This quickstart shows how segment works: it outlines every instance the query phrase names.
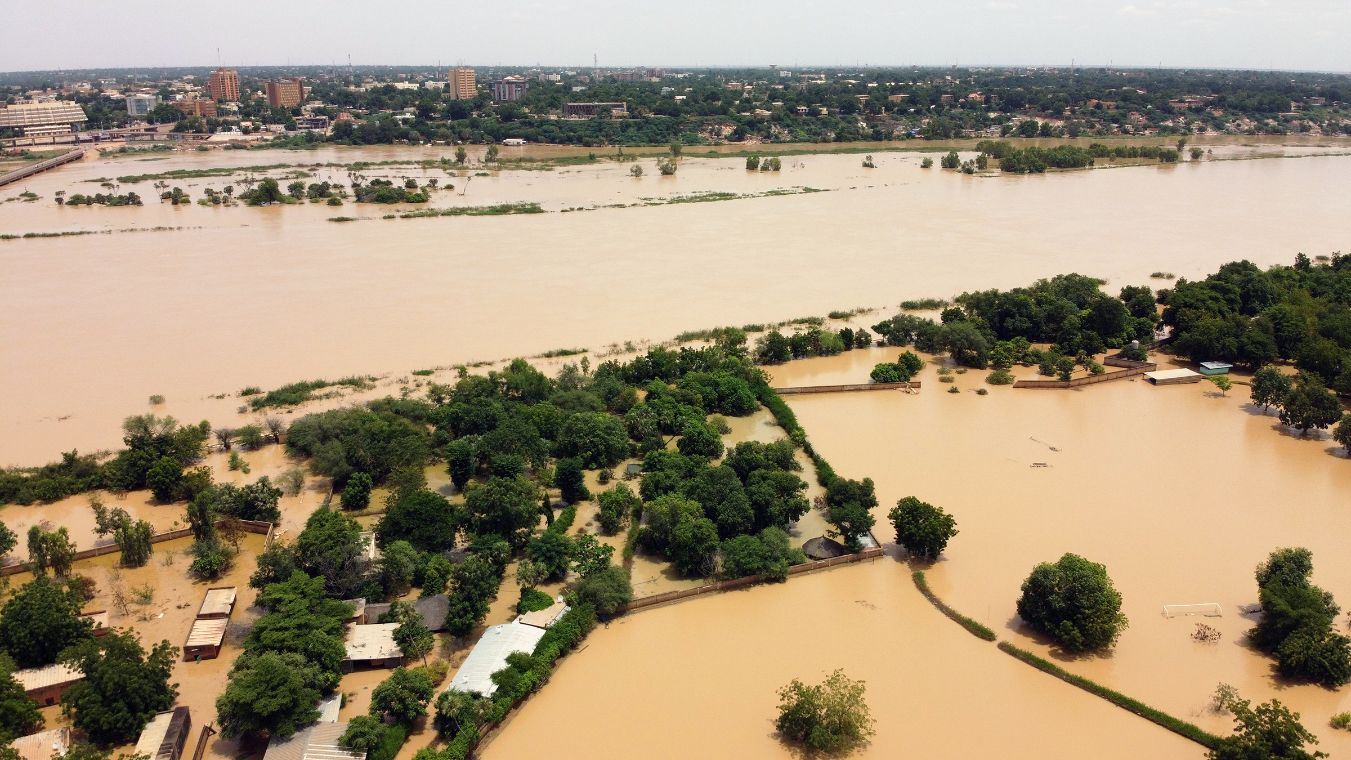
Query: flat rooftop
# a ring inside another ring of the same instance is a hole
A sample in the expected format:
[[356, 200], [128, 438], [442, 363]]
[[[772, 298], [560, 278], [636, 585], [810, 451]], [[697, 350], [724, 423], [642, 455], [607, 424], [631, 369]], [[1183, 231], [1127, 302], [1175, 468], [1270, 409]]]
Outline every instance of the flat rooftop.
[[39, 689], [68, 684], [84, 679], [83, 672], [65, 664], [58, 663], [47, 666], [20, 670], [13, 672], [13, 677], [28, 693]]
[[398, 625], [394, 623], [354, 625], [348, 627], [346, 635], [346, 660], [356, 662], [380, 660], [402, 657], [402, 653], [395, 641], [393, 634]]
[[201, 606], [197, 614], [198, 618], [205, 617], [226, 616], [230, 615], [236, 602], [237, 596], [236, 587], [218, 587], [207, 590]]
[[193, 623], [188, 635], [185, 646], [189, 647], [212, 646], [220, 646], [223, 640], [229, 624], [228, 618], [196, 618]]

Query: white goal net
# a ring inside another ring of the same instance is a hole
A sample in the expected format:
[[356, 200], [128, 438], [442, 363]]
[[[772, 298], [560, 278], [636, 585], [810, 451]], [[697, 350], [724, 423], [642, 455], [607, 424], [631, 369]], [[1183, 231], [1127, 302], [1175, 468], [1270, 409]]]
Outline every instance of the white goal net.
[[1162, 609], [1163, 615], [1167, 618], [1182, 616], [1191, 616], [1220, 617], [1222, 613], [1221, 606], [1217, 603], [1198, 603], [1194, 604], [1176, 604], [1164, 605]]

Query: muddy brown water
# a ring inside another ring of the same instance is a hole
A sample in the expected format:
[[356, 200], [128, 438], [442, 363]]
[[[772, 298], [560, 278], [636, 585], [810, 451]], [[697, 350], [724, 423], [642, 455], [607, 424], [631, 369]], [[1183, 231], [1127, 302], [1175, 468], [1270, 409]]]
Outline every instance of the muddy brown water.
[[[971, 177], [918, 168], [918, 153], [886, 153], [873, 170], [862, 169], [858, 155], [791, 156], [780, 173], [747, 173], [741, 158], [686, 158], [677, 176], [632, 178], [623, 162], [473, 177], [466, 189], [438, 193], [434, 206], [533, 200], [550, 209], [625, 203], [702, 191], [750, 193], [807, 185], [832, 192], [709, 203], [504, 217], [326, 222], [337, 213], [376, 217], [390, 210], [362, 205], [255, 208], [170, 207], [153, 200], [144, 208], [57, 208], [51, 198], [58, 189], [100, 189], [80, 179], [205, 166], [433, 157], [428, 149], [381, 148], [362, 151], [181, 153], [161, 160], [95, 159], [33, 179], [40, 202], [0, 204], [0, 232], [169, 226], [195, 229], [0, 242], [0, 398], [0, 464], [33, 464], [52, 460], [61, 450], [113, 448], [122, 416], [145, 409], [151, 393], [168, 398], [159, 410], [183, 418], [241, 425], [239, 388], [358, 373], [406, 373], [418, 368], [669, 335], [715, 324], [761, 322], [978, 288], [1014, 286], [1071, 269], [1109, 278], [1114, 284], [1139, 283], [1156, 269], [1195, 276], [1237, 257], [1268, 264], [1346, 247], [1346, 228], [1327, 221], [1351, 217], [1351, 197], [1336, 192], [1351, 171], [1351, 156], [1219, 161], [1020, 177]], [[1267, 147], [1219, 147], [1216, 155], [1271, 151]], [[224, 180], [181, 180], [195, 194]], [[1285, 148], [1299, 155], [1336, 148]]]

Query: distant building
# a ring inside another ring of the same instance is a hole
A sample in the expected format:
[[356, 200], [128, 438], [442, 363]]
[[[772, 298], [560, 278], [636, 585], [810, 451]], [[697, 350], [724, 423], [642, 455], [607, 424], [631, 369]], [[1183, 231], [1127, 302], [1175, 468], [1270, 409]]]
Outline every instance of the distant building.
[[157, 107], [160, 101], [158, 96], [145, 94], [131, 94], [126, 96], [125, 100], [128, 116], [146, 117]]
[[563, 105], [563, 113], [564, 117], [592, 117], [603, 111], [617, 117], [628, 115], [626, 102], [570, 102]]
[[273, 80], [267, 80], [264, 84], [267, 102], [272, 108], [291, 108], [297, 106], [304, 100], [305, 90], [302, 79], [298, 77], [292, 77]]
[[0, 109], [0, 128], [10, 128], [19, 129], [27, 136], [42, 136], [72, 132], [87, 121], [87, 116], [78, 104], [68, 101], [51, 100], [47, 102], [16, 104]]
[[476, 72], [472, 67], [459, 66], [450, 69], [448, 76], [448, 91], [453, 99], [462, 100], [471, 100], [477, 96]]
[[218, 114], [218, 107], [216, 101], [196, 98], [192, 98], [175, 101], [171, 104], [186, 116], [197, 116], [205, 118], [215, 118]]
[[508, 76], [496, 81], [491, 84], [493, 100], [497, 102], [513, 102], [525, 95], [529, 87], [529, 81], [519, 76]]
[[240, 82], [238, 72], [232, 69], [218, 68], [208, 76], [206, 87], [211, 99], [216, 101], [237, 102], [240, 98]]

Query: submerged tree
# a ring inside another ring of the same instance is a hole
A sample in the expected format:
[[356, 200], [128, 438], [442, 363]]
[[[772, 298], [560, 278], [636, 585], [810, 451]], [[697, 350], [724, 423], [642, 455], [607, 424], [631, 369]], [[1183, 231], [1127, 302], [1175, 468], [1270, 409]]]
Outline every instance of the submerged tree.
[[896, 532], [897, 542], [914, 556], [930, 560], [935, 559], [942, 553], [950, 539], [958, 533], [955, 519], [940, 508], [911, 496], [901, 499], [888, 515]]
[[1305, 744], [1318, 744], [1318, 739], [1299, 722], [1299, 714], [1292, 712], [1276, 699], [1252, 708], [1250, 702], [1234, 695], [1223, 699], [1221, 707], [1233, 714], [1236, 728], [1235, 733], [1222, 739], [1207, 755], [1208, 760], [1311, 760], [1327, 757], [1325, 752], [1305, 750]]
[[795, 678], [778, 691], [780, 701], [775, 727], [786, 740], [804, 747], [810, 752], [843, 753], [865, 745], [874, 733], [874, 721], [864, 697], [866, 689], [865, 682], [851, 680], [840, 670], [836, 670], [820, 684], [808, 685]]
[[1069, 651], [1090, 651], [1110, 647], [1127, 625], [1127, 619], [1121, 612], [1121, 594], [1116, 591], [1103, 565], [1091, 562], [1077, 555], [1066, 553], [1055, 563], [1042, 563], [1036, 567], [1022, 585], [1022, 595], [1017, 603], [1017, 611], [1020, 617], [1034, 629], [1048, 636]]

